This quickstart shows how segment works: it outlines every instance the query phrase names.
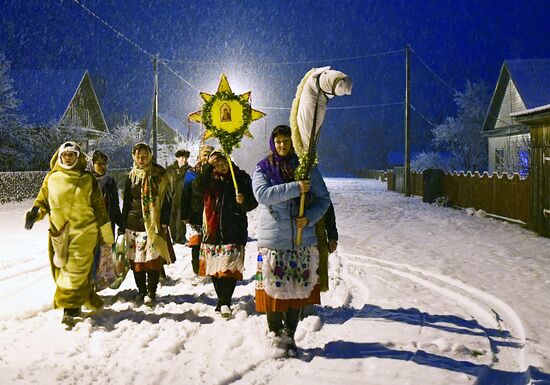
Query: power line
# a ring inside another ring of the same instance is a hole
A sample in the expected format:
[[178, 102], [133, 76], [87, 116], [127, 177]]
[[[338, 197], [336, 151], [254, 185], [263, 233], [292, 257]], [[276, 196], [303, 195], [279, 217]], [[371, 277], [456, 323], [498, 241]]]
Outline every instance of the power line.
[[446, 86], [456, 93], [460, 93], [459, 92], [456, 88], [453, 87], [440, 77], [431, 67], [426, 64], [418, 54], [417, 55], [415, 51], [413, 51], [416, 57], [436, 78]]
[[[457, 94], [461, 94], [469, 100], [477, 102], [478, 100], [464, 93], [459, 92], [456, 88], [452, 87], [449, 83], [444, 80], [429, 66], [422, 60], [420, 56], [413, 51], [418, 59], [436, 78], [446, 86], [450, 89]], [[503, 120], [496, 115], [492, 114], [488, 111], [486, 116], [489, 116], [497, 121], [498, 121], [504, 124], [508, 127], [513, 127], [515, 126]]]
[[[108, 28], [116, 34], [121, 38], [125, 40], [133, 46], [138, 50], [153, 59], [157, 58], [151, 53], [129, 38], [128, 37], [106, 21], [89, 8], [87, 7], [78, 0], [74, 0], [72, 1], [81, 6], [87, 13], [91, 15], [97, 19]], [[185, 83], [196, 90], [200, 92], [198, 88], [192, 84], [181, 75], [170, 67], [163, 61], [159, 60], [166, 68]]]
[[[383, 56], [405, 51], [402, 49], [397, 50], [393, 50], [389, 51], [370, 54], [361, 55], [349, 57], [343, 57], [323, 59], [309, 60], [289, 62], [268, 62], [260, 63], [250, 62], [249, 64], [256, 66], [264, 66], [287, 65], [306, 64], [326, 62], [331, 62], [352, 60], [372, 57]], [[196, 61], [176, 59], [172, 59], [163, 58], [161, 59], [169, 62], [185, 64], [210, 65], [222, 65], [227, 66], [236, 65], [240, 65], [247, 64], [242, 62], [234, 63], [221, 62], [203, 61]]]
[[411, 104], [410, 105], [410, 106], [413, 110], [414, 111], [423, 119], [429, 124], [433, 127], [435, 127], [437, 126], [428, 119], [419, 111]]
[[111, 25], [105, 20], [99, 16], [89, 8], [87, 7], [78, 0], [74, 0], [72, 1], [81, 6], [86, 12], [97, 19], [103, 24], [115, 33], [121, 38], [125, 40], [137, 49], [151, 58], [154, 59], [156, 55], [154, 55], [136, 43], [121, 32]]
[[335, 110], [350, 109], [371, 108], [382, 107], [387, 106], [402, 105], [405, 103], [401, 102], [394, 102], [392, 103], [375, 104], [367, 105], [350, 106], [336, 107], [327, 107], [327, 110]]
[[[327, 110], [336, 110], [351, 109], [372, 108], [388, 106], [399, 105], [403, 105], [403, 102], [396, 102], [392, 103], [377, 104], [365, 105], [350, 106], [336, 107], [327, 107]], [[260, 106], [256, 106], [254, 107], [258, 109], [273, 110], [289, 110], [292, 108], [288, 107], [278, 107]]]
[[176, 71], [166, 64], [165, 61], [160, 61], [160, 63], [176, 76], [189, 86], [197, 91], [201, 92], [199, 88], [198, 88], [192, 84]]

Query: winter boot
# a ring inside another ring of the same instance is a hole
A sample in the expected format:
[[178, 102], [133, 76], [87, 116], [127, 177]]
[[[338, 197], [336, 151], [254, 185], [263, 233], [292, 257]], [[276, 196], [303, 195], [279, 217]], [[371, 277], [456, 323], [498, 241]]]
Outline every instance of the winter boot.
[[144, 298], [147, 294], [146, 277], [146, 272], [139, 272], [133, 271], [135, 281], [138, 289], [138, 293], [135, 297], [136, 302], [142, 302]]
[[192, 255], [192, 267], [193, 271], [197, 276], [199, 273], [199, 261], [200, 249], [200, 245], [195, 245], [193, 246], [192, 247], [191, 253]]
[[153, 270], [151, 271], [147, 271], [147, 291], [148, 297], [153, 301], [157, 300], [156, 299], [156, 293], [159, 281], [159, 271]]
[[61, 322], [66, 325], [67, 329], [69, 330], [73, 328], [79, 320], [79, 319], [75, 318], [80, 315], [80, 308], [64, 308], [64, 313]]
[[274, 332], [276, 336], [280, 337], [282, 333], [283, 325], [283, 312], [269, 312], [269, 310], [266, 314], [267, 318], [268, 328], [270, 332]]

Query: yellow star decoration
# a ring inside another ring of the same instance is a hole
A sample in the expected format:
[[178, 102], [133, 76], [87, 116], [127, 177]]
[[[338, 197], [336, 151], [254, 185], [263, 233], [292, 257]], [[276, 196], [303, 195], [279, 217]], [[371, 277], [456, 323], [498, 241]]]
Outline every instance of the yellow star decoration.
[[251, 91], [245, 93], [240, 95], [235, 95], [232, 91], [226, 76], [222, 74], [218, 88], [216, 93], [212, 95], [205, 92], [200, 92], [200, 96], [204, 102], [202, 109], [188, 115], [188, 120], [203, 123], [206, 129], [204, 139], [215, 137], [219, 139], [223, 149], [230, 154], [233, 147], [237, 146], [244, 135], [254, 138], [248, 129], [250, 123], [267, 115], [259, 110], [252, 109], [249, 102]]

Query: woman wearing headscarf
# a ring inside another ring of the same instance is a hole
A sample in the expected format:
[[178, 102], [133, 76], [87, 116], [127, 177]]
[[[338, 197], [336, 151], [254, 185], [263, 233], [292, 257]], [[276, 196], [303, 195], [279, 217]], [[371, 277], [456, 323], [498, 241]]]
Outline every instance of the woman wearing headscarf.
[[[324, 182], [316, 167], [312, 168], [310, 180], [296, 181], [294, 175], [299, 162], [292, 146], [290, 126], [280, 125], [273, 130], [269, 142], [271, 153], [257, 164], [252, 180], [254, 194], [260, 206], [260, 221], [258, 229], [258, 269], [256, 277], [256, 311], [267, 313], [268, 329], [280, 338], [280, 343], [290, 357], [297, 354], [294, 336], [303, 305], [320, 304], [320, 288], [318, 282], [319, 253], [316, 244], [315, 223], [322, 218], [330, 204], [330, 197]], [[300, 193], [307, 193], [306, 208], [303, 216], [298, 216]], [[300, 245], [296, 245], [295, 240], [298, 228], [302, 228], [302, 240]]]
[[257, 203], [253, 196], [250, 176], [233, 164], [233, 168], [238, 192], [236, 192], [230, 171], [229, 161], [224, 153], [220, 150], [215, 150], [209, 155], [208, 162], [193, 183], [193, 189], [202, 195], [204, 208], [203, 217], [203, 238], [200, 251], [199, 272], [200, 276], [210, 276], [219, 300], [215, 310], [220, 312], [222, 316], [228, 318], [231, 314], [231, 300], [237, 281], [243, 278], [245, 248], [248, 237], [247, 229], [248, 225], [247, 213], [257, 207]]
[[164, 168], [153, 162], [153, 155], [148, 143], [138, 143], [132, 148], [133, 167], [126, 178], [123, 197], [122, 222], [118, 232], [125, 235], [127, 257], [130, 261], [138, 291], [136, 298], [138, 302], [145, 300], [151, 302], [155, 301], [160, 271], [163, 265], [171, 263], [169, 247], [169, 238], [166, 229], [170, 221], [170, 203], [168, 195], [168, 185], [169, 181]]
[[50, 226], [48, 240], [50, 263], [56, 286], [54, 297], [54, 308], [64, 308], [62, 322], [70, 327], [74, 326], [83, 304], [95, 310], [103, 305], [103, 301], [93, 290], [91, 280], [91, 272], [93, 260], [93, 252], [99, 238], [102, 243], [113, 244], [113, 234], [99, 185], [91, 173], [86, 170], [86, 159], [79, 146], [74, 142], [69, 141], [62, 144], [53, 156], [50, 163], [51, 171], [46, 175], [32, 209], [26, 213], [25, 228], [31, 229], [35, 221], [43, 219], [48, 213]]

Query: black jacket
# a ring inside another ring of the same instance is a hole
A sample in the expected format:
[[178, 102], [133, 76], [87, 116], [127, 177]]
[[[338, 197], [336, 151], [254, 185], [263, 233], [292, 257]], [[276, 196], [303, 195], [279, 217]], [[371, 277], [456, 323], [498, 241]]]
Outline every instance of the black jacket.
[[197, 194], [201, 194], [204, 201], [208, 194], [218, 193], [216, 209], [219, 213], [218, 231], [213, 234], [203, 234], [203, 243], [212, 244], [234, 244], [245, 245], [248, 239], [247, 226], [247, 212], [252, 210], [259, 205], [253, 195], [251, 179], [247, 173], [233, 165], [239, 193], [244, 194], [244, 200], [243, 204], [237, 204], [233, 181], [229, 172], [224, 179], [214, 178], [213, 173], [213, 167], [207, 163], [202, 171], [193, 182], [193, 189]]
[[[137, 185], [133, 185], [128, 175], [125, 180], [125, 185], [123, 195], [123, 205], [121, 218], [121, 222], [118, 233], [123, 233], [126, 228], [127, 227], [137, 231], [144, 231], [143, 220], [141, 209], [141, 182]], [[169, 226], [170, 220], [171, 204], [169, 192], [167, 191], [161, 210], [161, 225]], [[161, 174], [165, 172], [164, 168], [155, 164], [153, 166], [153, 172]], [[136, 221], [141, 223], [135, 223]]]
[[109, 219], [111, 223], [113, 234], [115, 234], [115, 224], [120, 227], [122, 222], [121, 212], [119, 203], [118, 188], [116, 180], [111, 176], [105, 174], [101, 176], [95, 174], [99, 184], [105, 201], [105, 205], [107, 209], [109, 215]]

